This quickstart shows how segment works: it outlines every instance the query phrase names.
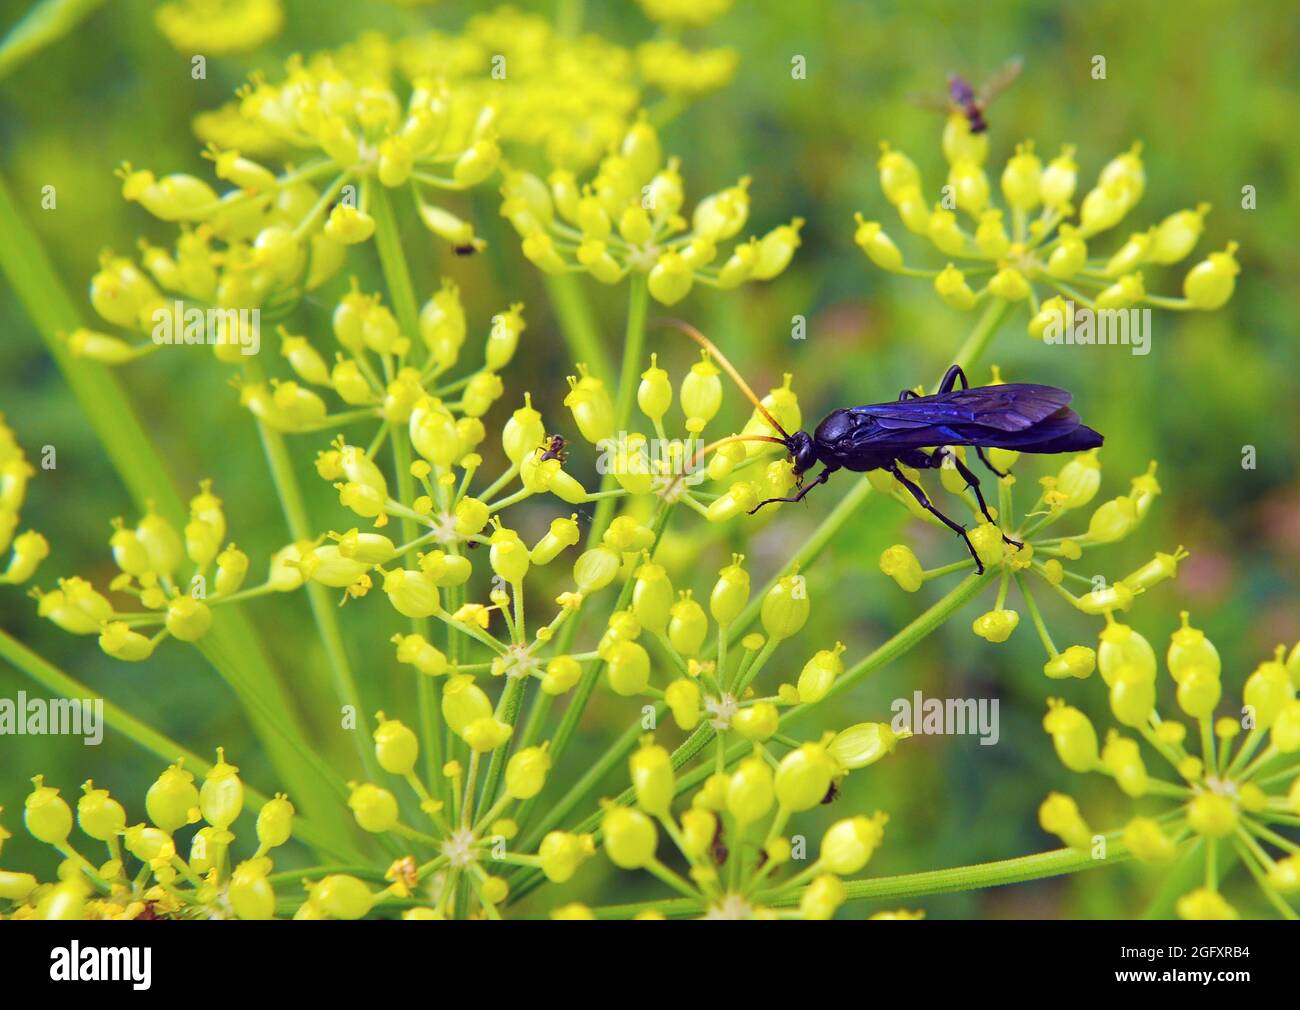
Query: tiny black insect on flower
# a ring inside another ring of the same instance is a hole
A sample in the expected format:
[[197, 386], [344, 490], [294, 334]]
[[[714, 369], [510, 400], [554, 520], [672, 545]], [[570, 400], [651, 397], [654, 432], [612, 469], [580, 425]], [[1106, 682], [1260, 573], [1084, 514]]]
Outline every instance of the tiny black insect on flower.
[[477, 251], [477, 247], [472, 244], [454, 246], [454, 253], [459, 257], [468, 257], [474, 255]]
[[[987, 468], [999, 477], [1006, 476], [990, 463], [983, 450], [993, 448], [1044, 454], [1084, 451], [1101, 446], [1104, 436], [1085, 425], [1068, 405], [1072, 397], [1068, 391], [1046, 385], [1009, 383], [971, 389], [960, 366], [950, 366], [935, 395], [923, 396], [905, 389], [896, 401], [838, 409], [827, 415], [813, 431], [787, 432], [765, 407], [715, 345], [691, 325], [670, 319], [667, 324], [679, 329], [708, 350], [779, 436], [735, 435], [704, 447], [699, 456], [731, 441], [763, 441], [783, 445], [791, 458], [798, 491], [794, 496], [766, 499], [750, 509], [751, 514], [772, 503], [798, 502], [840, 469], [859, 472], [881, 469], [890, 473], [922, 507], [963, 538], [980, 574], [985, 569], [963, 526], [945, 515], [930, 500], [923, 489], [900, 470], [900, 464], [916, 469], [939, 469], [949, 461], [974, 494], [983, 517], [995, 526], [977, 477], [952, 450], [952, 446], [971, 446]], [[811, 482], [803, 483], [804, 474], [820, 463], [823, 468]], [[1004, 541], [1018, 548], [1023, 544], [1003, 534]]]
[[538, 459], [539, 463], [552, 459], [556, 459], [563, 463], [567, 461], [567, 454], [566, 441], [563, 436], [556, 434], [547, 434], [542, 445], [544, 450]]

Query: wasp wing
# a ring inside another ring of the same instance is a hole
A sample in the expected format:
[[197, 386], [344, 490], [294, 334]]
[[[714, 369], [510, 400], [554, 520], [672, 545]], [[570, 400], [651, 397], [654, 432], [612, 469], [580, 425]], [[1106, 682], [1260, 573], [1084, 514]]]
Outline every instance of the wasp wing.
[[1067, 406], [1072, 394], [1060, 388], [1029, 384], [1004, 384], [853, 408], [838, 413], [842, 415], [833, 432], [828, 432], [838, 454], [893, 452], [944, 445], [973, 445], [1033, 451], [1071, 451], [1101, 445], [1101, 436], [1081, 423], [1079, 416]]

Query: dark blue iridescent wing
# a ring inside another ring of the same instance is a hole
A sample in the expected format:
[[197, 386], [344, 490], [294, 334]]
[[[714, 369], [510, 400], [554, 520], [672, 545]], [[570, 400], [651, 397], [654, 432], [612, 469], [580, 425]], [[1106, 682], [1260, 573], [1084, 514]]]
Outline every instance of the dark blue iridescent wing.
[[975, 445], [1038, 452], [1074, 451], [1101, 445], [1101, 436], [1081, 424], [1079, 416], [1067, 406], [1072, 394], [1054, 387], [1029, 384], [1005, 384], [859, 407], [835, 412], [817, 429], [817, 440], [830, 444], [837, 455], [878, 454], [944, 445]]
[[853, 408], [872, 417], [883, 427], [897, 430], [928, 424], [973, 424], [1002, 431], [1019, 431], [1042, 421], [1068, 405], [1073, 397], [1068, 391], [1054, 387], [1032, 384], [1006, 383]]

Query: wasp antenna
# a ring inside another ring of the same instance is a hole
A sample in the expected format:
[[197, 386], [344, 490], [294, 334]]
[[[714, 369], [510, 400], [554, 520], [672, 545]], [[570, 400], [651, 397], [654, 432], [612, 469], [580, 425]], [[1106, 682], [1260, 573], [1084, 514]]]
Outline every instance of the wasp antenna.
[[[782, 435], [784, 439], [789, 439], [789, 434], [767, 409], [731, 363], [715, 344], [694, 326], [679, 319], [665, 317], [655, 321], [655, 325], [677, 329], [708, 351], [753, 405], [772, 427]], [[765, 440], [785, 443], [780, 439], [770, 438]]]
[[697, 450], [689, 467], [677, 476], [670, 486], [670, 491], [709, 454], [726, 444], [745, 442], [762, 442], [775, 444], [786, 447], [786, 443], [783, 439], [771, 436], [755, 435], [733, 435], [715, 441], [704, 446]]

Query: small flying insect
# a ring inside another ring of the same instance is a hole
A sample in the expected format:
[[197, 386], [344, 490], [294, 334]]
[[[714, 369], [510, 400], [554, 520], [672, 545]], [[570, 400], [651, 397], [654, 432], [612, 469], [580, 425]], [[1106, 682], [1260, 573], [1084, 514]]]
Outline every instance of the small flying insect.
[[[983, 450], [994, 447], [1026, 453], [1051, 454], [1083, 451], [1103, 445], [1103, 435], [1086, 426], [1068, 405], [1073, 396], [1066, 389], [1034, 384], [1012, 383], [970, 388], [960, 365], [950, 366], [935, 395], [920, 395], [911, 389], [903, 390], [896, 401], [833, 410], [810, 432], [787, 433], [717, 347], [693, 326], [673, 319], [664, 323], [678, 329], [707, 350], [780, 437], [761, 435], [733, 435], [705, 446], [697, 453], [696, 461], [722, 445], [739, 441], [761, 441], [781, 445], [792, 460], [797, 492], [794, 496], [765, 499], [750, 509], [750, 515], [771, 503], [798, 503], [840, 469], [863, 472], [880, 469], [889, 472], [922, 507], [963, 539], [980, 574], [985, 569], [964, 527], [938, 510], [921, 487], [900, 470], [900, 464], [919, 470], [953, 466], [973, 492], [984, 519], [996, 525], [983, 496], [978, 478], [950, 448], [956, 446], [972, 446], [983, 464], [999, 478], [1006, 475], [991, 464]], [[823, 469], [807, 484], [804, 475], [819, 463]], [[1022, 544], [1003, 534], [1003, 540], [1019, 548]]]
[[475, 245], [471, 244], [466, 244], [453, 247], [454, 254], [459, 257], [468, 257], [473, 255], [478, 251]]
[[976, 91], [961, 75], [954, 73], [948, 76], [948, 96], [920, 96], [913, 100], [918, 104], [964, 117], [967, 121], [971, 135], [987, 132], [988, 126], [985, 114], [989, 104], [1017, 78], [1022, 68], [1023, 62], [1019, 56], [1007, 62]]

